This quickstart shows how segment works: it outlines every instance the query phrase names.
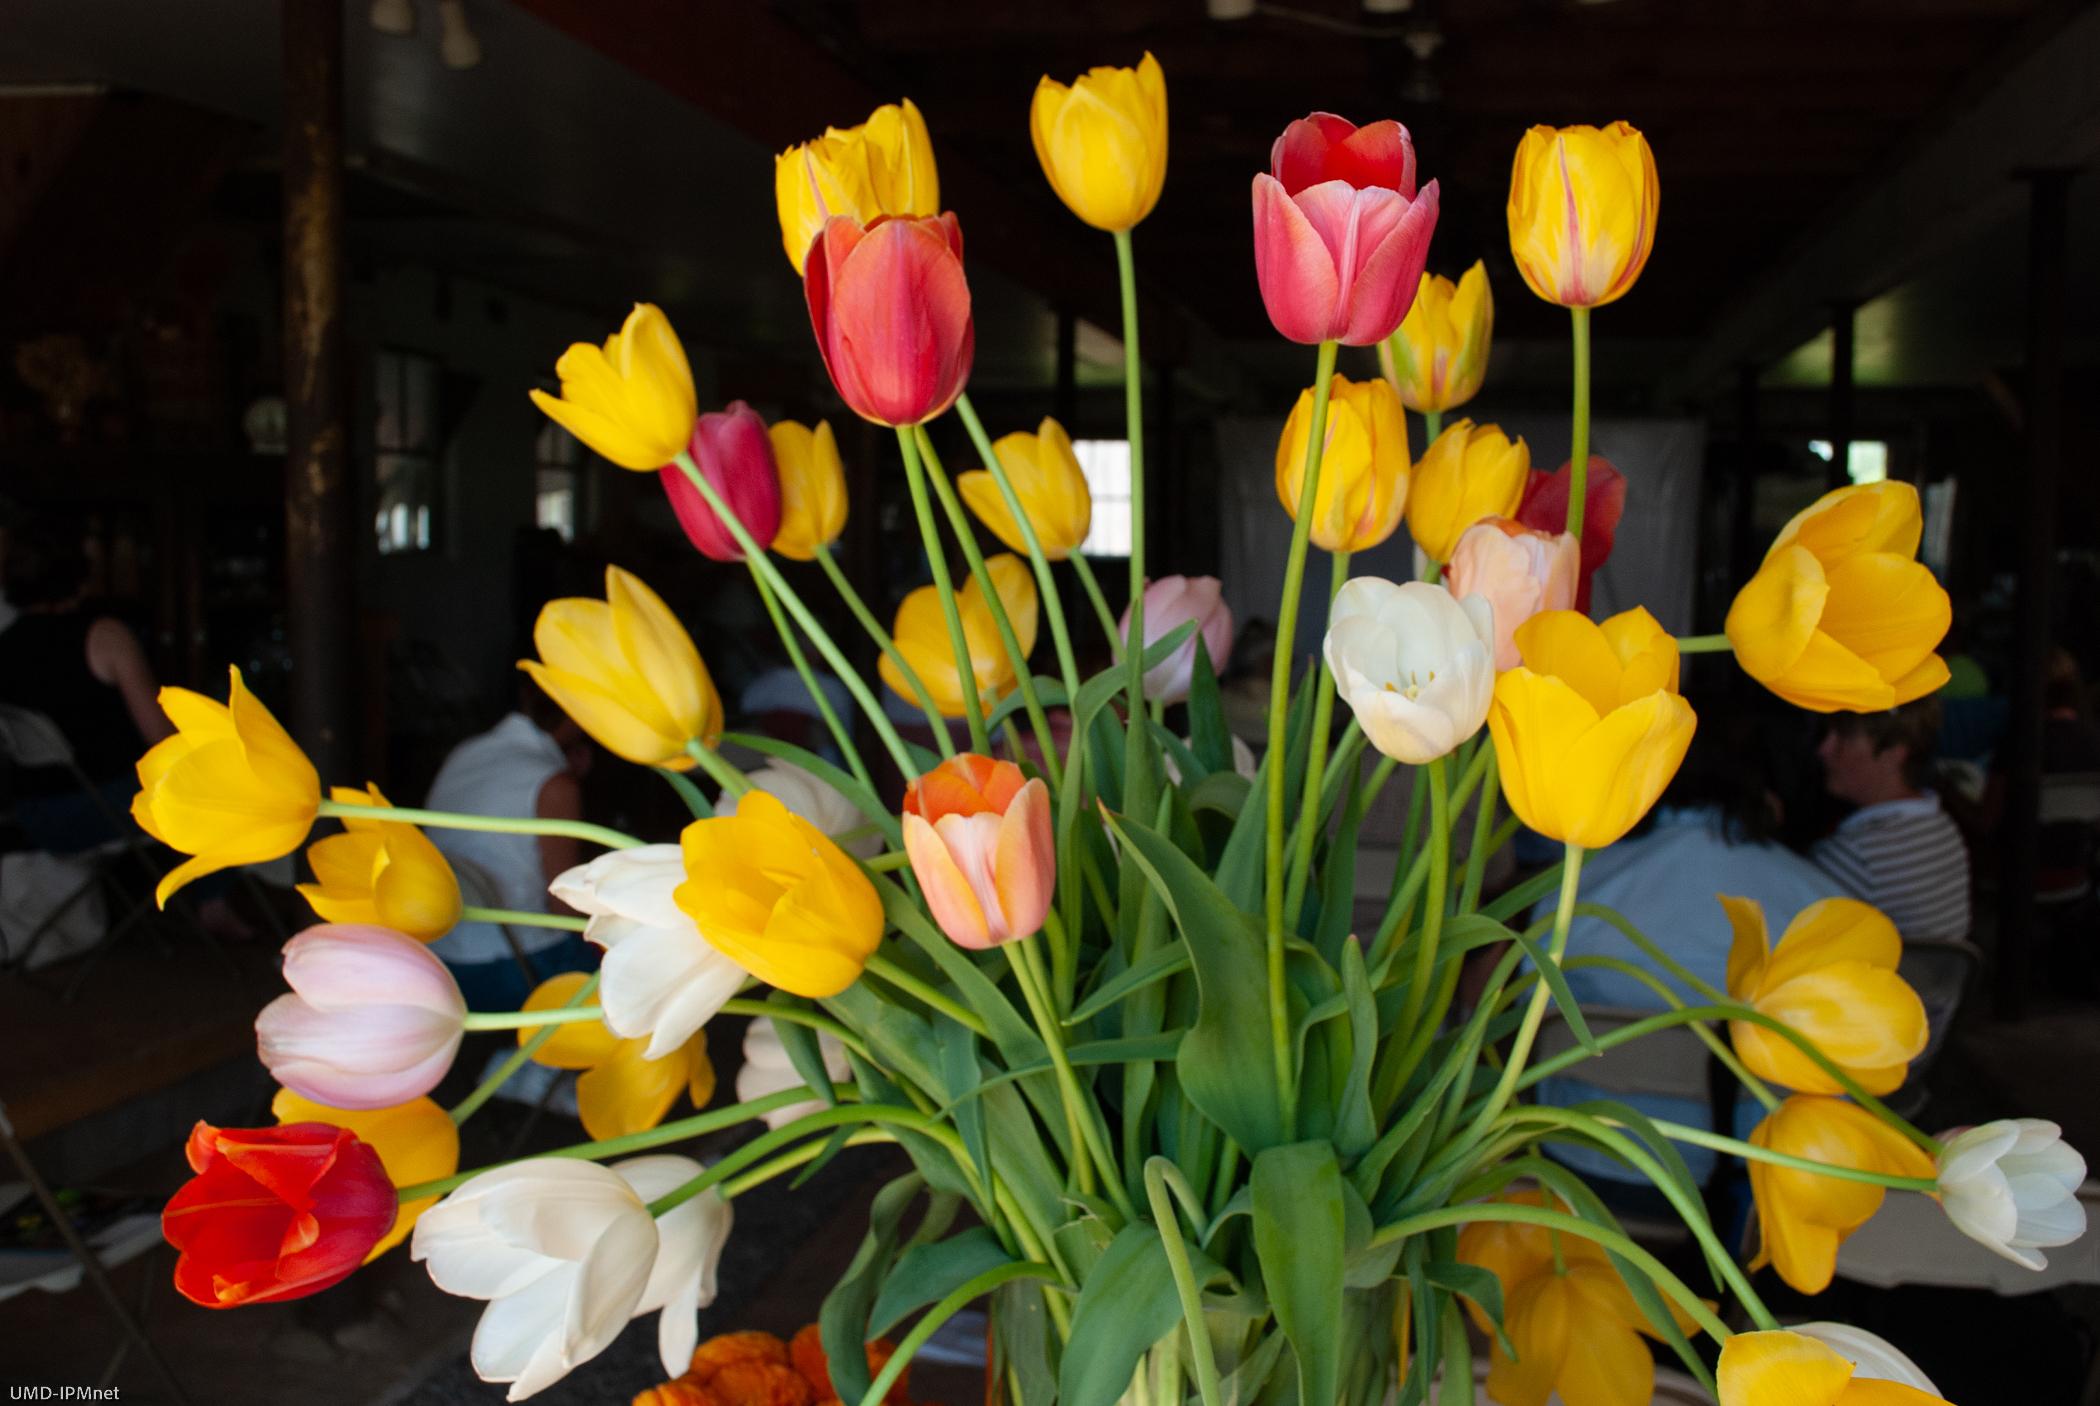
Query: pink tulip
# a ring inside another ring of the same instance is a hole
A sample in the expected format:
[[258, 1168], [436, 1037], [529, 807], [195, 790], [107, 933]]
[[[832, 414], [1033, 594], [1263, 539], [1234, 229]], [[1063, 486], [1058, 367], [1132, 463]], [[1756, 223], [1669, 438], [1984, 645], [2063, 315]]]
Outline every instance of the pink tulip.
[[1273, 146], [1271, 171], [1253, 178], [1253, 211], [1258, 283], [1272, 323], [1283, 336], [1306, 345], [1334, 339], [1348, 345], [1372, 345], [1391, 335], [1403, 321], [1416, 295], [1438, 212], [1439, 185], [1433, 180], [1417, 194], [1414, 151], [1405, 128], [1390, 119], [1360, 128], [1333, 114], [1315, 113], [1288, 126]]
[[[760, 547], [769, 547], [778, 531], [782, 508], [780, 485], [766, 424], [744, 401], [735, 401], [722, 411], [699, 415], [692, 432], [688, 452], [700, 471]], [[683, 530], [696, 549], [711, 559], [725, 562], [742, 561], [745, 555], [732, 534], [678, 464], [661, 468], [660, 478]]]
[[1054, 893], [1056, 865], [1047, 788], [1041, 779], [1026, 779], [1015, 764], [965, 752], [920, 775], [908, 787], [903, 805], [902, 828], [906, 851], [932, 914], [944, 933], [959, 946], [980, 950], [1033, 935], [1041, 928]]
[[310, 927], [285, 944], [282, 970], [293, 991], [266, 1005], [256, 1022], [260, 1058], [278, 1083], [315, 1102], [348, 1111], [387, 1108], [427, 1094], [448, 1071], [461, 1040], [466, 1005], [447, 967], [423, 943], [385, 927], [341, 924]]
[[952, 212], [928, 218], [883, 218], [866, 227], [846, 216], [831, 216], [812, 245], [804, 269], [805, 296], [818, 346], [837, 391], [848, 406], [865, 419], [891, 426], [916, 425], [936, 417], [953, 404], [967, 380], [975, 354], [970, 292], [963, 272], [961, 228]]
[[[1202, 639], [1215, 672], [1223, 673], [1235, 638], [1232, 610], [1222, 600], [1221, 584], [1216, 577], [1190, 577], [1175, 575], [1148, 583], [1144, 595], [1144, 641], [1148, 647], [1186, 622], [1196, 621], [1196, 631], [1164, 659], [1145, 671], [1144, 690], [1146, 697], [1170, 704], [1187, 698], [1192, 683], [1197, 639]], [[1130, 630], [1130, 617], [1127, 608], [1118, 630], [1127, 641]]]
[[1543, 611], [1573, 609], [1578, 589], [1580, 553], [1576, 538], [1564, 532], [1547, 534], [1507, 518], [1486, 518], [1463, 533], [1445, 569], [1445, 581], [1453, 597], [1480, 596], [1490, 605], [1493, 611], [1495, 666], [1498, 671], [1516, 667], [1521, 661], [1513, 636], [1520, 625]]

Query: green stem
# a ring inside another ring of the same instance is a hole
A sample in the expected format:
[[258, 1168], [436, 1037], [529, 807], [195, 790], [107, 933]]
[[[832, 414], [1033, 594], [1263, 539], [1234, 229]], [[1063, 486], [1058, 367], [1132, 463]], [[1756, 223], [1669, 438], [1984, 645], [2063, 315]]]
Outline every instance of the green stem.
[[911, 427], [900, 426], [895, 430], [905, 463], [909, 490], [954, 657], [972, 751], [989, 755], [990, 745], [974, 663], [959, 610], [959, 604], [933, 514], [916, 438]]
[[1432, 410], [1423, 412], [1425, 427], [1425, 449], [1441, 435], [1443, 424], [1443, 411]]
[[[680, 1186], [649, 1203], [650, 1214], [659, 1217], [765, 1159], [792, 1142], [813, 1132], [860, 1123], [891, 1124], [911, 1129], [941, 1144], [959, 1164], [967, 1168], [968, 1160], [959, 1135], [932, 1116], [899, 1105], [839, 1105], [814, 1112], [752, 1140], [722, 1158]], [[794, 1090], [799, 1093], [807, 1098], [807, 1090]]]
[[1716, 653], [1732, 651], [1733, 645], [1726, 634], [1708, 634], [1676, 637], [1676, 644], [1680, 654]]
[[[875, 1057], [858, 1036], [842, 1023], [820, 1013], [799, 1007], [743, 998], [733, 998], [721, 1004], [720, 1012], [801, 1025], [830, 1035], [871, 1062]], [[820, 1097], [817, 1091], [811, 1090], [811, 1097]]]
[[1120, 660], [1122, 656], [1122, 643], [1116, 619], [1108, 604], [1097, 578], [1083, 553], [1076, 550], [1067, 558], [1092, 604], [1115, 659]]
[[1496, 785], [1499, 759], [1490, 743], [1479, 750], [1486, 757], [1476, 812], [1474, 831], [1467, 855], [1458, 911], [1469, 913], [1475, 911], [1484, 877], [1485, 864], [1495, 846], [1490, 841], [1499, 791]]
[[1069, 1118], [1081, 1135], [1086, 1155], [1090, 1154], [1117, 1208], [1129, 1222], [1137, 1218], [1094, 1105], [1083, 1094], [1064, 1046], [1062, 1029], [1046, 995], [1040, 988], [1024, 954], [1014, 949], [1024, 943], [1002, 944], [1050, 1057]]
[[696, 784], [681, 771], [662, 765], [650, 768], [661, 774], [679, 796], [694, 819], [711, 818], [714, 814], [712, 805]]
[[[1313, 847], [1324, 816], [1323, 798], [1326, 759], [1336, 693], [1336, 682], [1322, 651], [1315, 666], [1315, 709], [1295, 846], [1288, 878], [1284, 912], [1287, 921], [1296, 921], [1309, 877]], [[1330, 606], [1348, 579], [1350, 552], [1331, 553]]]
[[[1413, 1035], [1424, 1012], [1438, 953], [1444, 916], [1449, 866], [1450, 824], [1450, 801], [1446, 757], [1436, 757], [1427, 764], [1431, 812], [1428, 893], [1423, 926], [1416, 940], [1416, 950], [1409, 991], [1396, 1029]], [[1399, 1091], [1397, 1086], [1383, 1095], [1386, 1106]]]
[[1590, 392], [1591, 370], [1589, 307], [1572, 307], [1570, 311], [1572, 320], [1574, 369], [1573, 390], [1572, 437], [1566, 531], [1579, 542], [1583, 531], [1590, 432]]
[[[770, 620], [825, 727], [836, 743], [856, 778], [871, 791], [875, 790], [872, 778], [859, 753], [851, 732], [840, 720], [814, 674], [795, 634], [785, 617], [778, 600], [754, 562], [747, 558], [753, 581]], [[716, 754], [713, 760], [723, 768], [719, 770], [701, 755], [706, 749], [695, 752], [693, 743], [687, 747], [728, 795], [740, 796], [750, 784]]]
[[588, 922], [587, 918], [536, 912], [465, 905], [461, 911], [461, 922], [482, 922], [502, 925], [536, 927], [581, 932], [585, 930]]
[[[1463, 1140], [1469, 1143], [1507, 1107], [1536, 1038], [1551, 992], [1543, 979], [1537, 983], [1497, 1084]], [[1557, 963], [1564, 954], [1579, 886], [1584, 850], [1571, 842], [1566, 845], [1561, 886], [1547, 959]]]
[[976, 1014], [878, 953], [867, 958], [866, 970], [893, 986], [915, 997], [928, 1006], [962, 1025], [981, 1038], [989, 1038], [987, 1027]]
[[1008, 1283], [1026, 1279], [1054, 1281], [1060, 1277], [1050, 1266], [1038, 1263], [1006, 1263], [976, 1275], [941, 1298], [915, 1324], [898, 1345], [861, 1400], [860, 1406], [878, 1406], [921, 1348], [945, 1322], [973, 1300]]
[[943, 758], [954, 756], [955, 750], [947, 725], [924, 682], [846, 576], [827, 546], [816, 548], [816, 559], [850, 612], [882, 653], [900, 673], [925, 716]]
[[[1687, 1027], [1761, 1104], [1768, 1113], [1776, 1110], [1781, 1100], [1745, 1067], [1723, 1039], [1703, 1021], [1686, 1022]], [[1683, 1009], [1687, 1004], [1661, 979], [1632, 962], [1600, 954], [1590, 954], [1564, 961], [1564, 971], [1579, 968], [1613, 970], [1644, 985], [1673, 1009]], [[1535, 1082], [1528, 1070], [1518, 1083], [1520, 1090]]]
[[[548, 1024], [538, 1029], [504, 1060], [468, 1095], [450, 1110], [449, 1115], [455, 1125], [462, 1124], [483, 1106], [541, 1048], [559, 1032], [559, 1024]], [[580, 1008], [596, 990], [601, 975], [594, 971], [576, 990], [561, 1009]]]
[[[1143, 454], [1142, 376], [1134, 265], [1130, 231], [1120, 230], [1114, 233], [1119, 278], [1125, 359], [1126, 431], [1130, 452], [1131, 551], [1129, 561], [1132, 637], [1139, 644], [1129, 652], [1133, 660], [1142, 656], [1142, 598], [1146, 577], [1145, 550], [1145, 480]], [[1134, 716], [1142, 695], [1135, 682], [1130, 700]], [[1142, 668], [1133, 664], [1132, 680], [1142, 679]]]
[[687, 752], [718, 787], [723, 796], [733, 799], [739, 798], [753, 789], [753, 785], [743, 773], [721, 756], [718, 751], [697, 741], [688, 741]]
[[1662, 1120], [1654, 1120], [1652, 1126], [1671, 1139], [1748, 1159], [1843, 1180], [1926, 1194], [1937, 1194], [1939, 1187], [1936, 1178], [1911, 1178], [1803, 1158], [1716, 1133]]
[[879, 702], [826, 631], [716, 489], [699, 470], [688, 453], [681, 451], [675, 462], [760, 571], [831, 670], [844, 683], [878, 735], [899, 771], [908, 778], [917, 775], [916, 766]]
[[[829, 1139], [811, 1141], [720, 1184], [717, 1191], [727, 1201], [779, 1176], [813, 1161], [831, 1144]], [[854, 1131], [844, 1139], [843, 1146], [850, 1147], [895, 1141], [895, 1136], [877, 1127]]]
[[1177, 1212], [1167, 1193], [1163, 1171], [1173, 1165], [1164, 1158], [1155, 1156], [1147, 1161], [1144, 1176], [1147, 1197], [1181, 1305], [1188, 1339], [1191, 1345], [1200, 1398], [1204, 1406], [1222, 1406], [1222, 1390], [1210, 1336], [1205, 1320], [1201, 1296], [1182, 1235]]
[[527, 817], [500, 817], [472, 815], [422, 809], [372, 805], [323, 799], [317, 809], [317, 816], [350, 819], [368, 819], [466, 831], [573, 837], [617, 849], [638, 848], [645, 842], [619, 831], [585, 822]]
[[1293, 647], [1312, 518], [1317, 503], [1331, 386], [1338, 344], [1329, 340], [1319, 344], [1304, 472], [1296, 495], [1301, 508], [1295, 517], [1276, 629], [1268, 721], [1268, 742], [1272, 764], [1268, 767], [1265, 893], [1268, 999], [1273, 1074], [1278, 1083], [1287, 1134], [1294, 1134], [1297, 1090], [1292, 1062], [1284, 956], [1284, 908], [1286, 879], [1284, 858], [1287, 731]]
[[463, 1016], [462, 1029], [470, 1031], [512, 1030], [601, 1020], [602, 1012], [598, 1005], [582, 1007], [568, 1007], [549, 1010], [526, 1010], [506, 1012], [468, 1012]]

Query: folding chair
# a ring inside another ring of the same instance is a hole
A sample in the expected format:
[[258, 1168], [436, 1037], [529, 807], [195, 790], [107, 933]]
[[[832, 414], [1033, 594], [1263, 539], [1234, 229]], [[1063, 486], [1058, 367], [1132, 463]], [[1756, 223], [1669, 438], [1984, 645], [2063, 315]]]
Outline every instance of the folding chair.
[[1930, 1094], [1924, 1078], [1942, 1051], [1972, 979], [1982, 959], [1981, 949], [1962, 939], [1923, 939], [1904, 942], [1899, 973], [1918, 994], [1927, 1014], [1928, 1038], [1926, 1047], [1912, 1062], [1904, 1085], [1888, 1100], [1897, 1111], [1908, 1117], [1923, 1108]]

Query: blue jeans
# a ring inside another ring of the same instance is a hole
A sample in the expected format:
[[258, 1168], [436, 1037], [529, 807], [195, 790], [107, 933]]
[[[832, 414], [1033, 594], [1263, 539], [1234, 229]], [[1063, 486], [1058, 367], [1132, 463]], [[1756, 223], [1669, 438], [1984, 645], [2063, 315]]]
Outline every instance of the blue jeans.
[[552, 945], [525, 955], [535, 974], [529, 982], [516, 961], [509, 957], [485, 962], [448, 964], [470, 1011], [514, 1011], [522, 1008], [527, 997], [540, 982], [564, 972], [597, 970], [601, 953], [579, 935], [572, 933]]

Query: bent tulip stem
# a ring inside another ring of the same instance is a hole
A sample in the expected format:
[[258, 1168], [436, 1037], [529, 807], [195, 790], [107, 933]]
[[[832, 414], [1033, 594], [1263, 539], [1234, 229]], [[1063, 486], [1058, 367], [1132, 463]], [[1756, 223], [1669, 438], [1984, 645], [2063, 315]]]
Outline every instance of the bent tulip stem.
[[1582, 535], [1586, 502], [1586, 483], [1589, 454], [1591, 357], [1590, 342], [1590, 308], [1581, 306], [1570, 308], [1573, 339], [1573, 396], [1569, 496], [1565, 530], [1580, 543]]
[[[1551, 992], [1546, 981], [1537, 982], [1499, 1079], [1462, 1141], [1470, 1144], [1508, 1106], [1537, 1036]], [[1570, 842], [1566, 845], [1561, 885], [1547, 958], [1557, 964], [1565, 951], [1579, 887], [1584, 849]]]
[[[475, 1113], [550, 1040], [559, 1032], [559, 1025], [550, 1023], [534, 1031], [469, 1094], [448, 1112], [454, 1125], [462, 1124]], [[594, 972], [565, 1003], [563, 1009], [579, 1009], [595, 993], [601, 974]], [[494, 913], [502, 911], [466, 909], [464, 913], [471, 915], [477, 912]]]
[[[851, 730], [844, 726], [814, 674], [801, 647], [763, 573], [747, 558], [753, 582], [771, 623], [818, 714], [856, 778], [872, 792], [875, 786], [854, 742]], [[751, 788], [751, 782], [712, 750], [689, 741], [688, 750], [728, 796], [740, 796]]]
[[[1284, 910], [1287, 922], [1295, 920], [1302, 904], [1317, 833], [1323, 828], [1326, 761], [1336, 692], [1335, 678], [1326, 664], [1323, 652], [1315, 666], [1316, 686], [1315, 710], [1294, 849], [1288, 879]], [[1338, 552], [1331, 555], [1330, 605], [1348, 579], [1350, 552]]]
[[911, 690], [914, 700], [924, 713], [943, 759], [955, 755], [955, 748], [947, 724], [923, 681], [848, 579], [827, 546], [816, 547], [816, 559], [848, 608], [881, 652], [898, 670]]
[[1716, 653], [1731, 652], [1734, 646], [1725, 633], [1675, 637], [1679, 654]]
[[[1200, 1287], [1196, 1281], [1181, 1231], [1178, 1216], [1166, 1190], [1165, 1173], [1176, 1168], [1164, 1157], [1152, 1157], [1145, 1165], [1144, 1180], [1148, 1200], [1176, 1290], [1190, 1344], [1202, 1406], [1223, 1406], [1222, 1390], [1210, 1335], [1204, 1314]], [[1202, 1231], [1199, 1206], [1192, 1213], [1196, 1230]]]
[[587, 918], [537, 912], [466, 905], [461, 908], [461, 922], [481, 922], [502, 925], [536, 927], [582, 932], [587, 928]]
[[601, 1020], [603, 1011], [596, 1005], [545, 1010], [523, 1010], [511, 1012], [467, 1012], [462, 1018], [462, 1029], [469, 1031], [489, 1031], [524, 1029]]
[[[1418, 936], [1410, 986], [1397, 1029], [1412, 1037], [1425, 1010], [1440, 944], [1449, 875], [1449, 852], [1451, 823], [1447, 757], [1437, 757], [1427, 763], [1431, 816], [1427, 897], [1423, 926]], [[1387, 1103], [1400, 1092], [1398, 1085], [1386, 1092]]]
[[988, 1038], [988, 1029], [977, 1015], [878, 953], [867, 958], [866, 970], [891, 985], [915, 997], [928, 1006], [967, 1028], [980, 1038]]
[[1113, 1201], [1128, 1223], [1137, 1220], [1135, 1209], [1125, 1189], [1096, 1106], [1083, 1093], [1065, 1048], [1063, 1032], [1044, 984], [1044, 975], [1019, 948], [1026, 945], [1027, 939], [1002, 945], [1051, 1060], [1069, 1120], [1080, 1137], [1081, 1146], [1074, 1148], [1074, 1160], [1090, 1156]]
[[895, 430], [906, 467], [907, 479], [918, 527], [932, 574], [958, 674], [958, 687], [962, 696], [972, 752], [989, 755], [990, 745], [979, 687], [945, 553], [932, 512], [923, 465], [913, 427], [898, 426]]
[[[1654, 1120], [1652, 1126], [1670, 1139], [1744, 1158], [1839, 1179], [1929, 1195], [1938, 1193], [1939, 1185], [1935, 1178], [1911, 1178], [1800, 1157], [1730, 1137], [1664, 1120]], [[1614, 1126], [1622, 1126], [1607, 1118], [1599, 1119]]]
[[1110, 609], [1100, 585], [1084, 553], [1076, 549], [1067, 559], [1073, 568], [1099, 619], [1114, 660], [1120, 662], [1123, 657], [1123, 644], [1114, 614]]
[[[718, 786], [725, 797], [739, 798], [753, 789], [752, 783], [736, 768], [719, 755], [715, 750], [695, 740], [687, 742], [687, 752]], [[812, 686], [812, 696], [820, 696]]]
[[318, 816], [348, 819], [369, 819], [467, 831], [574, 837], [616, 849], [638, 848], [645, 842], [623, 832], [585, 822], [525, 817], [490, 817], [411, 808], [372, 805], [323, 799], [315, 812]]

